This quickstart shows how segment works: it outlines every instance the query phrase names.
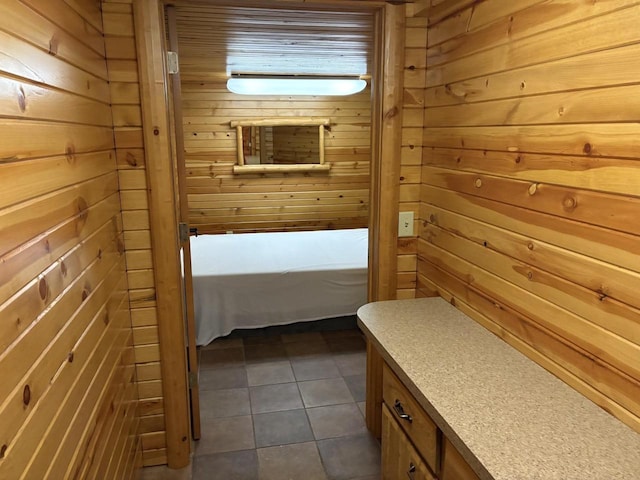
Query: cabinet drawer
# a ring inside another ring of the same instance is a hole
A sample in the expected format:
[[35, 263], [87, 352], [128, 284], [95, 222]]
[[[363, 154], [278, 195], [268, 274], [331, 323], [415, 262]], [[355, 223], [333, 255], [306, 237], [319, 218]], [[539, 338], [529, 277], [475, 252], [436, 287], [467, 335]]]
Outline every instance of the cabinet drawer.
[[450, 443], [448, 439], [445, 439], [443, 446], [443, 460], [441, 476], [442, 480], [479, 480], [479, 478], [454, 446]]
[[421, 457], [414, 448], [394, 418], [394, 414], [384, 405], [382, 409], [382, 476], [383, 480], [429, 480], [435, 480], [434, 476]]
[[435, 424], [388, 366], [384, 363], [383, 372], [383, 399], [392, 415], [413, 443], [418, 451], [433, 471], [438, 473], [438, 461], [439, 455], [438, 430]]

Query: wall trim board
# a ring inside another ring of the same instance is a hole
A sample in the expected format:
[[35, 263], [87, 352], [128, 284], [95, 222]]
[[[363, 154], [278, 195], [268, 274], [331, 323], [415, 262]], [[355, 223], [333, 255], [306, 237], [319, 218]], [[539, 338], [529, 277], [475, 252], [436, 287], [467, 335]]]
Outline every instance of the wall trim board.
[[165, 404], [167, 461], [170, 468], [182, 468], [190, 463], [190, 437], [186, 374], [187, 367], [185, 350], [179, 252], [170, 125], [168, 114], [167, 83], [164, 66], [164, 26], [163, 3], [156, 0], [134, 2], [133, 6], [140, 84], [144, 143], [146, 159], [152, 251], [155, 279], [155, 285], [162, 378], [162, 390]]

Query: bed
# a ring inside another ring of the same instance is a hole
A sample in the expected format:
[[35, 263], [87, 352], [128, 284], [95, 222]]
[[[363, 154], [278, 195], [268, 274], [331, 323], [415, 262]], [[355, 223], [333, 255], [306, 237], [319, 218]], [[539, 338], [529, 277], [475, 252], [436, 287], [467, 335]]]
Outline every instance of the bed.
[[229, 334], [234, 329], [254, 328], [353, 315], [367, 300], [368, 229], [347, 229], [343, 230], [216, 235], [204, 235], [191, 238], [194, 300], [197, 346], [207, 345], [216, 338]]

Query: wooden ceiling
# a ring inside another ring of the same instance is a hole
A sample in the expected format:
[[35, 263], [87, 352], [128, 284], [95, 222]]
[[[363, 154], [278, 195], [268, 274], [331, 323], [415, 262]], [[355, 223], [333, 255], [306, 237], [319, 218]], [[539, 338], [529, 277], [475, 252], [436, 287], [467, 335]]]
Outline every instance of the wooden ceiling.
[[224, 6], [219, 4], [185, 0], [176, 3], [177, 30], [179, 41], [181, 69], [187, 80], [196, 80], [200, 74], [203, 79], [226, 78], [232, 73], [325, 74], [347, 74], [370, 75], [373, 50], [374, 12], [366, 8], [335, 6], [330, 10], [316, 6], [296, 6], [294, 2], [270, 4], [270, 8], [251, 6]]

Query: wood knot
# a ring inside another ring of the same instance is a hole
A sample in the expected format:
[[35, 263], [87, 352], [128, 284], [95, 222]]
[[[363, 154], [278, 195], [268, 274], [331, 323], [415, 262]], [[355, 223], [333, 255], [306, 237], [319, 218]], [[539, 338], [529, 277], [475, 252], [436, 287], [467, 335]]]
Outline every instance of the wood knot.
[[107, 313], [109, 312], [105, 313], [104, 321], [105, 325], [108, 325], [110, 320], [109, 313]]
[[437, 222], [437, 218], [435, 214], [431, 214], [429, 217], [429, 221], [434, 224]]
[[85, 301], [88, 297], [90, 295], [91, 291], [89, 288], [85, 287], [82, 291], [81, 295], [82, 301]]
[[535, 247], [533, 242], [529, 242], [527, 246], [528, 249], [532, 251]]
[[526, 87], [526, 82], [524, 81], [522, 81], [520, 85], [520, 90], [524, 90]]
[[488, 242], [487, 241], [483, 241], [483, 246], [486, 247], [488, 246]]
[[77, 202], [77, 209], [79, 221], [81, 226], [86, 222], [88, 215], [88, 204], [86, 200], [82, 197], [78, 197]]
[[20, 110], [23, 114], [26, 110], [26, 95], [24, 90], [22, 86], [20, 86], [19, 89], [17, 97], [18, 105], [20, 109]]
[[517, 164], [521, 163], [522, 159], [520, 155], [517, 155], [515, 159], [515, 163]]
[[593, 148], [591, 144], [589, 143], [585, 143], [583, 148], [583, 152], [588, 155], [592, 153]]
[[68, 362], [71, 363], [74, 361], [74, 353], [72, 350], [70, 353], [69, 351], [68, 358]]
[[153, 129], [153, 133], [156, 137], [157, 136], [160, 134], [160, 131], [158, 127], [154, 127]]
[[65, 149], [65, 156], [68, 162], [70, 163], [74, 163], [76, 150], [74, 145], [72, 144], [68, 144]]
[[395, 106], [387, 112], [386, 113], [384, 116], [385, 120], [388, 120], [393, 118], [397, 116], [399, 112], [399, 110], [397, 106]]
[[41, 278], [40, 282], [39, 283], [39, 293], [42, 300], [46, 300], [48, 296], [49, 291], [47, 282], [45, 278]]
[[62, 276], [65, 277], [67, 276], [68, 270], [66, 265], [62, 260], [60, 263], [60, 268]]
[[577, 200], [573, 197], [565, 197], [562, 204], [563, 204], [563, 208], [566, 210], [573, 210], [576, 208], [577, 204]]
[[2, 459], [5, 457], [6, 451], [8, 447], [6, 444], [3, 444], [0, 448], [0, 459]]
[[475, 180], [474, 184], [476, 188], [481, 188], [482, 186], [482, 180], [479, 178]]
[[417, 68], [413, 65], [411, 65], [407, 68], [411, 71], [413, 71]]
[[531, 195], [532, 195], [536, 194], [538, 186], [536, 185], [538, 184], [531, 184], [528, 190], [528, 194]]
[[125, 158], [125, 162], [126, 160], [127, 164], [133, 167], [139, 166], [138, 165], [137, 160], [135, 156], [131, 152], [127, 152]]
[[28, 406], [31, 400], [31, 394], [30, 387], [29, 385], [25, 385], [25, 387], [23, 389], [23, 404], [26, 406]]
[[59, 40], [56, 35], [53, 35], [50, 40], [49, 42], [49, 46], [48, 53], [51, 55], [56, 56], [58, 52], [59, 44]]
[[98, 259], [102, 259], [102, 251], [100, 248], [97, 253], [97, 257]]
[[528, 271], [527, 274], [527, 276], [528, 280], [532, 280], [534, 275], [532, 271]]

